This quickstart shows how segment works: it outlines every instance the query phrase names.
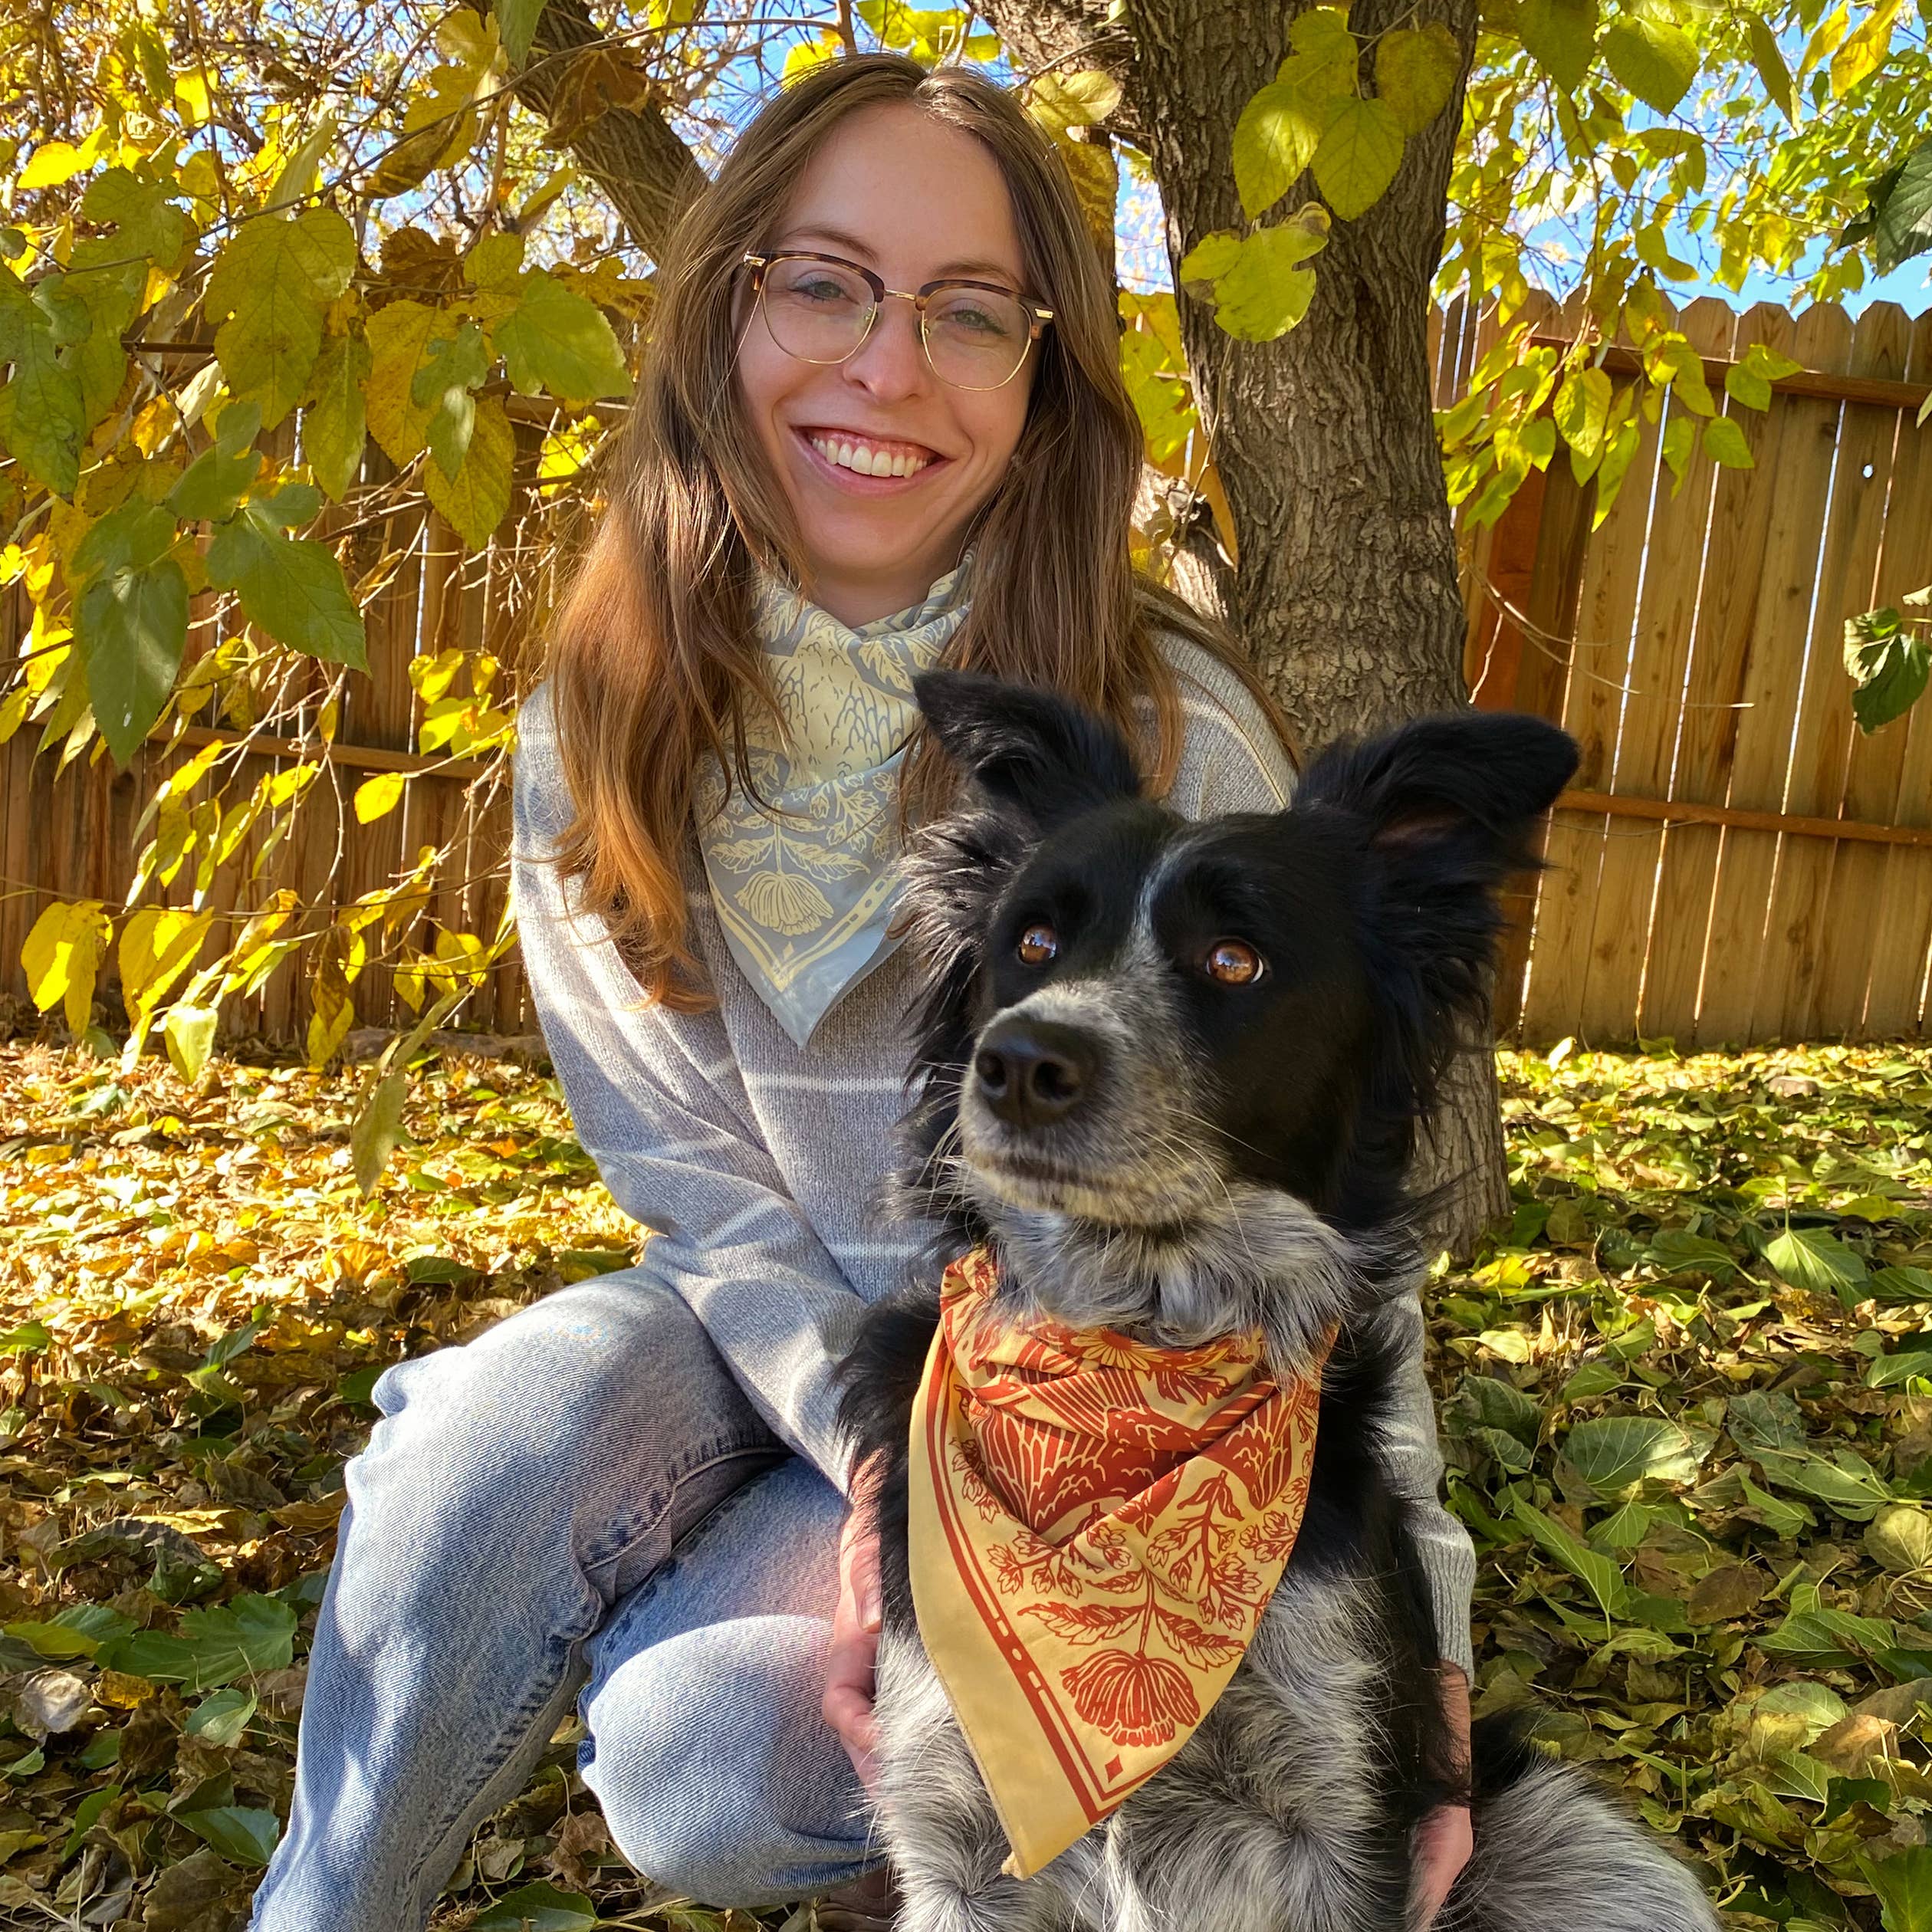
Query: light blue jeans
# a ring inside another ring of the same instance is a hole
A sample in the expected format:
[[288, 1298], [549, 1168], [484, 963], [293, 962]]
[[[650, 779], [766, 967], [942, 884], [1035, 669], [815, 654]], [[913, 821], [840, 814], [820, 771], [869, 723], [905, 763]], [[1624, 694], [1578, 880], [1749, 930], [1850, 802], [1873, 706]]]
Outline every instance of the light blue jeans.
[[419, 1932], [476, 1826], [518, 1792], [580, 1686], [589, 1737], [579, 1760], [619, 1850], [646, 1876], [711, 1905], [766, 1906], [823, 1892], [877, 1866], [863, 1789], [820, 1708], [843, 1503], [835, 1487], [769, 1433], [685, 1303], [633, 1270], [570, 1286], [498, 1324], [474, 1342], [393, 1366], [374, 1386], [381, 1419], [346, 1474], [349, 1500], [310, 1658], [291, 1821], [255, 1900], [254, 1932]]

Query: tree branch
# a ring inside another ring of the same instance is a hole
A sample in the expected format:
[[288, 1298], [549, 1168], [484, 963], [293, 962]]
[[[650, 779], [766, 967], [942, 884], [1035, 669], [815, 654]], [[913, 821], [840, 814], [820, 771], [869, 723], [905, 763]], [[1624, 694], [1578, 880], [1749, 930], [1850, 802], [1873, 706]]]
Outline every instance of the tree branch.
[[[613, 108], [588, 123], [569, 146], [572, 158], [607, 196], [638, 246], [654, 261], [660, 260], [676, 219], [707, 179], [692, 152], [652, 104]], [[554, 104], [573, 58], [608, 38], [592, 20], [583, 0], [548, 0], [538, 16], [528, 60], [513, 82], [517, 99], [547, 121], [553, 120]], [[490, 0], [470, 0], [478, 12], [487, 11]]]

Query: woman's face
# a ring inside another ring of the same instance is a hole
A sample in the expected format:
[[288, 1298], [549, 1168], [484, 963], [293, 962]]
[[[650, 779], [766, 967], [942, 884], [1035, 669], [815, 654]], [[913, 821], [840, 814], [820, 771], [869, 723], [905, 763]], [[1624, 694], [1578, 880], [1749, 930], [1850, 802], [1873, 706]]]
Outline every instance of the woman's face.
[[[964, 390], [940, 380], [925, 359], [913, 304], [888, 297], [859, 350], [839, 364], [807, 363], [780, 349], [760, 315], [741, 297], [738, 379], [748, 422], [797, 518], [809, 562], [808, 596], [851, 626], [906, 608], [957, 562], [969, 521], [999, 487], [1023, 429], [1039, 346], [1013, 380], [995, 390]], [[980, 142], [912, 106], [893, 104], [855, 112], [822, 145], [763, 248], [823, 251], [872, 269], [891, 289], [910, 291], [949, 275], [995, 282], [1031, 297], [1009, 196], [997, 165]], [[905, 475], [863, 475], [837, 458], [842, 444], [908, 459]]]

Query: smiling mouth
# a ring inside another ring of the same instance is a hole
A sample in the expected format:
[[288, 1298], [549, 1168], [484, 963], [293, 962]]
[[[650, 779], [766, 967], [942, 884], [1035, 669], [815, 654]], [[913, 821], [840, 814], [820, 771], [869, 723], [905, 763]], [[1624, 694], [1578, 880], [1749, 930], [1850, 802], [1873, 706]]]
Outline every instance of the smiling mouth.
[[908, 442], [861, 437], [831, 429], [801, 427], [795, 432], [830, 467], [868, 480], [889, 481], [907, 480], [948, 459], [925, 446]]

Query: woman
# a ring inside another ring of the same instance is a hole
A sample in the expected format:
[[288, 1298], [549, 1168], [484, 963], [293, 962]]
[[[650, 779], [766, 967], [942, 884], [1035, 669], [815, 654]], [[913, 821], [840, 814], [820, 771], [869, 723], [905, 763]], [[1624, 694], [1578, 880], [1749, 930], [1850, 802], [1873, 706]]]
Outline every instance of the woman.
[[[868, 1843], [872, 1547], [833, 1426], [833, 1371], [862, 1305], [894, 1286], [920, 1237], [874, 1211], [901, 1095], [913, 964], [889, 934], [897, 832], [943, 799], [946, 774], [916, 741], [909, 675], [940, 659], [1056, 685], [1121, 719], [1145, 747], [1152, 785], [1188, 813], [1277, 807], [1292, 778], [1270, 713], [1218, 632], [1129, 571], [1127, 537], [1141, 435], [1119, 379], [1112, 296], [1061, 166], [1010, 97], [974, 77], [876, 55], [818, 70], [765, 107], [678, 232], [609, 511], [557, 623], [550, 676], [522, 712], [515, 784], [515, 899], [529, 983], [579, 1133], [617, 1201], [654, 1231], [638, 1267], [560, 1291], [468, 1344], [391, 1368], [374, 1391], [383, 1418], [347, 1477], [350, 1503], [314, 1647], [291, 1822], [257, 1900], [260, 1932], [416, 1932], [478, 1822], [516, 1793], [585, 1679], [583, 1768], [619, 1850], [645, 1874], [710, 1903], [757, 1906], [829, 1891], [876, 1902], [879, 1860]], [[1421, 1368], [1419, 1309], [1409, 1427], [1390, 1452], [1403, 1487], [1426, 1503], [1444, 1654], [1468, 1665], [1469, 1542], [1433, 1500], [1441, 1466]], [[1431, 1820], [1424, 1887], [1438, 1898], [1467, 1852], [1466, 1812]]]

